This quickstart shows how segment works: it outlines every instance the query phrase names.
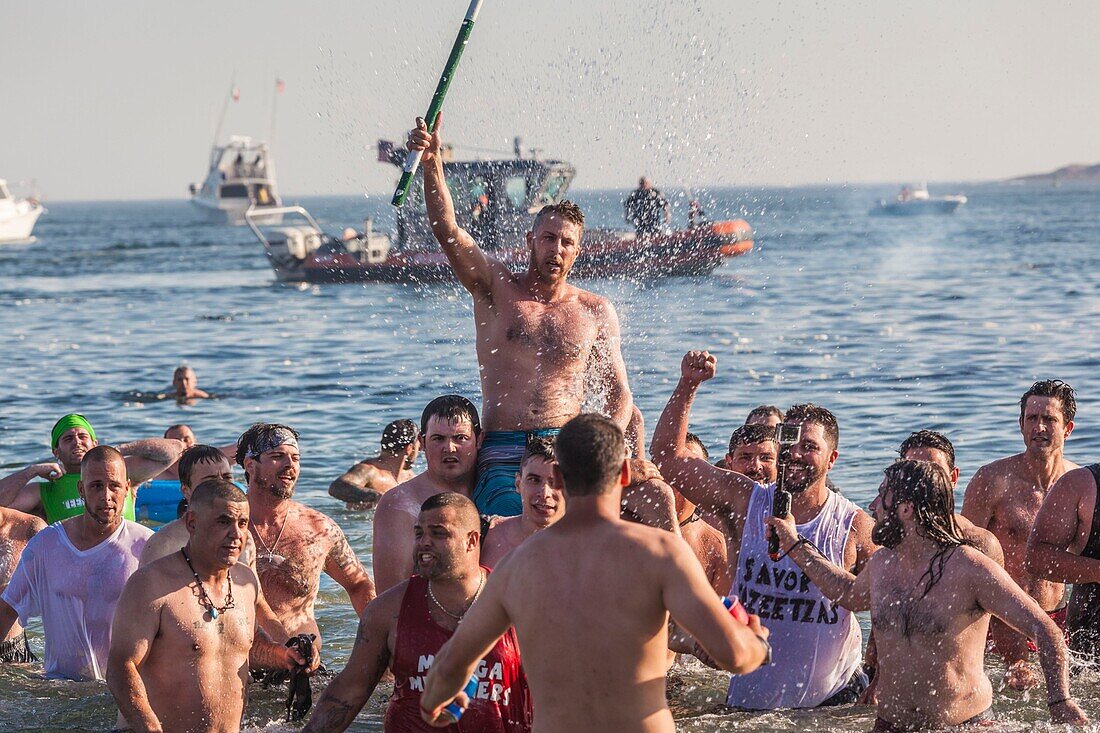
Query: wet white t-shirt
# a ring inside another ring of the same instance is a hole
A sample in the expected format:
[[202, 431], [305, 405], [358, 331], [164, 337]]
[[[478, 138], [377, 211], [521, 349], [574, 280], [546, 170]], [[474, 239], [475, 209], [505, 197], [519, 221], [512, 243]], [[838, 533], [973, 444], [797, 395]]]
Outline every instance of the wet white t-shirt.
[[153, 531], [134, 522], [125, 520], [112, 535], [92, 548], [82, 551], [76, 549], [59, 521], [34, 536], [27, 545], [2, 597], [18, 614], [23, 625], [32, 617], [42, 617], [45, 636], [46, 677], [79, 680], [104, 680], [111, 636], [111, 626], [116, 605], [127, 580], [137, 568], [142, 549]]

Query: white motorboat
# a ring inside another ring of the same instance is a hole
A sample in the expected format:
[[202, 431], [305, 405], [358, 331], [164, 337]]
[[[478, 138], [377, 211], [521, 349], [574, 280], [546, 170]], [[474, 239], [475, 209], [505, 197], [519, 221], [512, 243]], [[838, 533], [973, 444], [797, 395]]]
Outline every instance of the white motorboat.
[[16, 199], [12, 196], [5, 180], [0, 179], [0, 243], [28, 241], [32, 239], [31, 235], [36, 222], [40, 215], [45, 212], [45, 208], [35, 199]]
[[953, 213], [961, 206], [967, 202], [967, 196], [958, 194], [931, 197], [924, 183], [911, 187], [907, 186], [902, 188], [900, 192], [893, 201], [881, 200], [872, 213], [899, 215], [948, 214]]
[[206, 215], [211, 221], [233, 225], [245, 225], [245, 212], [253, 208], [253, 217], [267, 223], [280, 223], [281, 213], [264, 214], [264, 209], [276, 209], [282, 206], [277, 190], [274, 166], [267, 144], [263, 142], [254, 143], [248, 136], [231, 136], [227, 144], [213, 146], [207, 174], [203, 182], [190, 184], [191, 203]]

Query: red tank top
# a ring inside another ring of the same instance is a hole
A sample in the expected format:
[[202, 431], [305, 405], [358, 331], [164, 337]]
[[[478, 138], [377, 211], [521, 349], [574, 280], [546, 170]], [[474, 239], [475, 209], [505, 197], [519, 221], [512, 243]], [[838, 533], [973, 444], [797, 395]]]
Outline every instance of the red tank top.
[[459, 722], [445, 728], [433, 728], [422, 720], [419, 705], [425, 679], [436, 654], [453, 633], [437, 624], [430, 615], [426, 580], [418, 576], [409, 578], [398, 618], [391, 668], [395, 678], [395, 687], [385, 713], [384, 730], [388, 733], [468, 733], [527, 733], [531, 731], [532, 711], [527, 682], [520, 664], [520, 655], [514, 629], [509, 629], [474, 670], [480, 681], [478, 693]]

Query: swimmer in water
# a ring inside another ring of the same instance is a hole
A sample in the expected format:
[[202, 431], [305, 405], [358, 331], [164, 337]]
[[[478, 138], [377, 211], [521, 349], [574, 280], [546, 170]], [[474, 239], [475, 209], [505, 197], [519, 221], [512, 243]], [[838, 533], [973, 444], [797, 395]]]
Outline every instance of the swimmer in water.
[[[36, 534], [47, 526], [43, 520], [38, 517], [9, 509], [0, 508], [0, 594], [2, 594], [18, 565], [27, 544]], [[39, 661], [30, 649], [24, 629], [17, 621], [12, 624], [8, 633], [0, 638], [0, 663], [26, 663]]]
[[454, 492], [469, 497], [475, 481], [478, 448], [481, 438], [481, 425], [477, 409], [468, 399], [457, 395], [445, 395], [431, 400], [422, 412], [419, 439], [425, 455], [426, 471], [386, 492], [379, 501], [375, 513], [373, 529], [373, 569], [377, 591], [381, 593], [409, 577], [414, 571], [414, 526], [421, 505], [430, 497], [443, 492]]
[[516, 486], [523, 500], [523, 514], [512, 517], [495, 517], [491, 519], [488, 530], [482, 541], [481, 564], [492, 569], [509, 553], [537, 532], [549, 527], [565, 515], [566, 503], [562, 487], [555, 483], [553, 469], [555, 463], [553, 441], [547, 438], [533, 439], [527, 446], [522, 459], [520, 472], [516, 476]]
[[870, 610], [878, 649], [878, 717], [874, 730], [881, 733], [946, 728], [988, 721], [993, 689], [983, 667], [988, 622], [992, 614], [1037, 643], [1047, 684], [1047, 703], [1052, 723], [1087, 725], [1087, 718], [1070, 695], [1065, 642], [1061, 632], [1035, 600], [1023, 591], [1001, 567], [965, 542], [953, 520], [953, 501], [950, 479], [940, 466], [927, 462], [901, 460], [889, 466], [872, 507], [875, 516], [874, 539], [883, 547], [857, 577], [823, 557], [812, 543], [801, 537], [792, 517], [771, 517], [766, 522], [779, 533], [780, 547], [830, 599], [853, 611]]
[[411, 471], [419, 452], [419, 432], [412, 420], [395, 420], [384, 428], [381, 439], [381, 449], [379, 455], [359, 462], [330, 484], [328, 492], [333, 497], [346, 502], [349, 509], [366, 509], [374, 506], [382, 494], [399, 484], [412, 479], [415, 474]]
[[78, 680], [102, 680], [106, 671], [112, 620], [126, 581], [137, 568], [140, 554], [152, 531], [123, 517], [123, 506], [132, 489], [123, 455], [111, 446], [95, 446], [83, 456], [78, 490], [81, 498], [82, 513], [44, 528], [31, 538], [0, 600], [0, 638], [7, 638], [17, 620], [24, 623], [31, 617], [41, 617], [47, 641], [45, 671], [47, 678]]
[[306, 661], [293, 648], [273, 641], [257, 630], [256, 609], [260, 597], [258, 580], [253, 570], [238, 559], [249, 534], [249, 506], [245, 494], [231, 482], [217, 476], [201, 483], [192, 494], [184, 520], [189, 537], [185, 547], [137, 571], [125, 586], [116, 611], [106, 678], [120, 712], [133, 729], [144, 731], [239, 731], [246, 700], [250, 665], [269, 669], [318, 668], [319, 656]]
[[[51, 524], [63, 519], [83, 515], [83, 503], [77, 487], [80, 478], [81, 462], [87, 452], [99, 445], [95, 430], [83, 415], [72, 413], [59, 419], [51, 431], [51, 447], [57, 462], [35, 464], [0, 480], [0, 505], [28, 513], [40, 514]], [[135, 486], [161, 473], [175, 462], [184, 449], [184, 444], [180, 440], [154, 438], [119, 444], [115, 448], [123, 455], [129, 480]], [[134, 492], [130, 493], [123, 511], [125, 518], [134, 520]]]
[[196, 373], [192, 367], [185, 365], [181, 365], [174, 370], [172, 382], [176, 401], [182, 403], [189, 403], [197, 399], [205, 399], [210, 398], [210, 394], [198, 388]]
[[513, 626], [518, 638], [540, 730], [606, 733], [610, 731], [674, 731], [674, 721], [666, 701], [667, 627], [670, 614], [723, 669], [745, 675], [765, 663], [768, 653], [767, 632], [753, 616], [747, 625], [732, 618], [710, 586], [688, 544], [674, 534], [620, 520], [621, 491], [631, 480], [627, 451], [621, 428], [605, 417], [586, 413], [565, 424], [555, 442], [556, 479], [563, 483], [569, 505], [565, 517], [528, 539], [498, 565], [457, 631], [435, 657], [419, 703], [424, 720], [438, 724], [443, 707], [455, 699], [487, 650]]
[[[805, 708], [853, 703], [868, 683], [861, 664], [862, 633], [853, 613], [837, 607], [785, 558], [771, 559], [764, 520], [771, 515], [775, 486], [761, 484], [742, 474], [717, 467], [695, 456], [685, 443], [690, 411], [700, 385], [715, 376], [717, 360], [707, 352], [693, 351], [684, 355], [679, 381], [653, 433], [652, 454], [664, 474], [690, 501], [731, 518], [729, 540], [737, 549], [732, 558], [733, 591], [749, 611], [766, 615], [776, 656], [772, 665], [752, 675], [732, 677], [726, 705], [744, 709]], [[827, 475], [838, 457], [839, 425], [830, 411], [814, 405], [798, 405], [787, 411], [786, 421], [800, 426], [801, 440], [790, 448], [786, 484], [796, 519], [835, 562], [854, 572], [861, 572], [877, 547], [871, 539], [872, 519], [856, 505], [826, 487]]]
[[[463, 495], [449, 491], [429, 498], [423, 505], [415, 524], [416, 574], [377, 597], [362, 616], [348, 666], [328, 685], [303, 733], [318, 733], [345, 730], [371, 696], [386, 669], [393, 673], [395, 684], [385, 712], [384, 727], [387, 731], [422, 731], [427, 728], [420, 714], [424, 677], [443, 644], [450, 639], [484, 589], [491, 570], [479, 564], [481, 522], [472, 502]], [[531, 731], [532, 716], [531, 703], [514, 630], [510, 630], [482, 651], [475, 671], [479, 676], [479, 690], [464, 712], [460, 730], [502, 733], [523, 733]]]
[[358, 614], [375, 595], [373, 582], [353, 551], [340, 527], [325, 514], [292, 500], [300, 471], [300, 457], [297, 432], [284, 425], [258, 423], [247, 429], [238, 442], [237, 462], [243, 467], [248, 484], [249, 526], [257, 551], [256, 565], [264, 596], [290, 636], [313, 634], [317, 636], [315, 649], [322, 645], [320, 630], [314, 617], [314, 608], [322, 570], [346, 590]]
[[[1032, 574], [1026, 564], [1027, 542], [1044, 499], [1055, 482], [1067, 472], [1079, 467], [1064, 457], [1065, 444], [1073, 429], [1076, 406], [1074, 390], [1059, 379], [1035, 382], [1020, 400], [1019, 426], [1025, 445], [1024, 452], [986, 464], [975, 473], [966, 489], [961, 513], [975, 525], [991, 531], [1000, 543], [1009, 575], [1065, 630], [1066, 623], [1065, 585]], [[1008, 685], [1018, 690], [1034, 687], [1040, 679], [1029, 663], [1030, 652], [1027, 638], [995, 620], [991, 622], [991, 635], [1009, 670], [1006, 680]]]
[[579, 413], [588, 395], [602, 394], [603, 410], [624, 430], [631, 416], [632, 400], [620, 347], [620, 326], [614, 306], [605, 298], [567, 283], [567, 278], [582, 247], [584, 215], [576, 205], [567, 201], [544, 206], [535, 216], [526, 238], [530, 255], [526, 271], [517, 274], [489, 254], [457, 223], [453, 201], [444, 177], [439, 119], [431, 133], [421, 118], [408, 136], [407, 149], [422, 152], [427, 219], [460, 284], [471, 293], [482, 391], [483, 422], [486, 432], [479, 457], [477, 484], [471, 497], [483, 515], [521, 515], [523, 505], [513, 482], [528, 439], [553, 435], [568, 420]]

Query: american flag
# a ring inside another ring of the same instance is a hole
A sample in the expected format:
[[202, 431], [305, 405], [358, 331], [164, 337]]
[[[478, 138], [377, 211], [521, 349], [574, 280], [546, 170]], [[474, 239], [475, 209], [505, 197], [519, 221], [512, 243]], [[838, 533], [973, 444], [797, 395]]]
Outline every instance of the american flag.
[[239, 88], [234, 86], [231, 92], [231, 96], [234, 102], [239, 101], [240, 97], [240, 92]]
[[275, 89], [277, 93], [281, 93], [285, 92], [286, 87], [285, 82], [281, 79], [276, 79], [275, 85]]

